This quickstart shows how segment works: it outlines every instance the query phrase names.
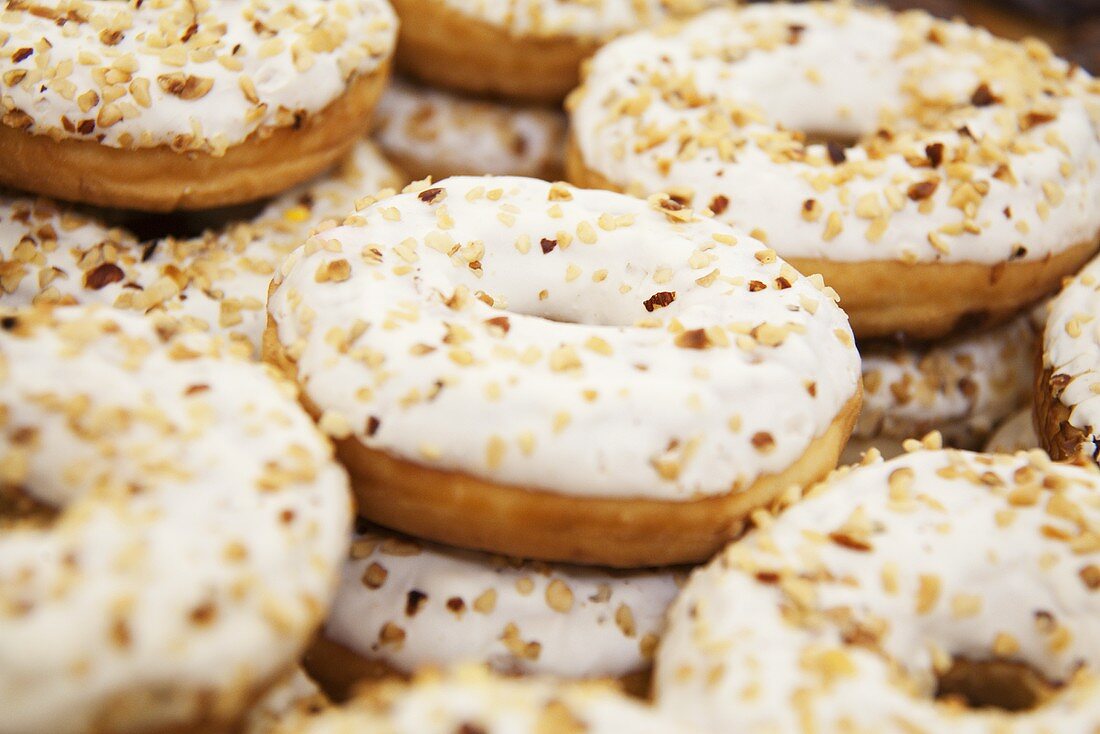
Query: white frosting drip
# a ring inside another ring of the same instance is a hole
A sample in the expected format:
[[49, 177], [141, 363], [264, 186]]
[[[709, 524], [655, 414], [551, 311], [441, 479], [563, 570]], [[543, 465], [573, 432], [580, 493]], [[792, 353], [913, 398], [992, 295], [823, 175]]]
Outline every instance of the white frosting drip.
[[605, 191], [585, 191], [526, 178], [460, 177], [444, 180], [432, 189], [382, 200], [291, 254], [268, 302], [281, 344], [297, 363], [298, 377], [328, 431], [419, 464], [467, 473], [500, 483], [580, 495], [685, 500], [748, 488], [759, 476], [787, 469], [827, 429], [857, 390], [859, 362], [846, 318], [819, 279], [805, 279], [761, 244], [665, 200], [644, 201]]
[[717, 5], [726, 4], [730, 0], [602, 0], [595, 2], [587, 0], [470, 0], [441, 0], [448, 8], [501, 29], [513, 36], [556, 37], [574, 37], [584, 41], [598, 41], [670, 18], [683, 17]]
[[301, 715], [288, 717], [272, 734], [350, 734], [355, 731], [374, 734], [453, 734], [457, 733], [505, 734], [687, 734], [695, 729], [636, 700], [627, 697], [611, 686], [592, 683], [566, 683], [547, 678], [493, 678], [481, 669], [467, 667], [441, 674], [422, 675], [408, 685], [375, 687], [343, 706], [331, 709], [317, 716]]
[[1034, 427], [1032, 409], [1028, 407], [1015, 413], [1001, 423], [986, 443], [984, 450], [990, 453], [1013, 453], [1017, 451], [1028, 450], [1039, 448], [1039, 440]]
[[1034, 385], [1034, 365], [1037, 334], [1031, 315], [1025, 315], [1003, 326], [920, 348], [891, 347], [875, 345], [862, 350], [864, 405], [854, 435], [861, 438], [889, 437], [897, 439], [918, 438], [933, 430], [940, 431], [946, 443], [959, 448], [978, 448], [996, 424], [1030, 398]]
[[346, 552], [350, 505], [346, 473], [331, 459], [331, 448], [296, 401], [294, 391], [264, 367], [226, 354], [217, 341], [169, 337], [163, 324], [110, 309], [58, 309], [55, 319], [41, 311], [7, 311], [0, 343], [0, 397], [4, 419], [0, 458], [5, 487], [56, 508], [59, 515], [43, 524], [14, 522], [0, 536], [0, 732], [69, 732], [168, 728], [212, 709], [224, 716], [245, 705], [254, 690], [291, 667], [331, 599], [341, 559]]
[[[776, 519], [728, 548], [707, 567], [695, 572], [670, 612], [668, 629], [659, 647], [655, 671], [656, 705], [710, 730], [768, 732], [944, 732], [1000, 734], [1089, 731], [1100, 721], [1100, 690], [1095, 677], [1100, 661], [1100, 478], [1096, 469], [1054, 464], [1041, 452], [1003, 456], [951, 451], [923, 451], [841, 472]], [[1007, 660], [1027, 664], [1052, 682], [1068, 682], [1048, 703], [1024, 712], [950, 707], [933, 699], [937, 676], [955, 657], [973, 661]], [[1080, 665], [1083, 677], [1070, 680]]]
[[317, 228], [333, 225], [354, 210], [356, 201], [402, 179], [367, 140], [357, 143], [349, 157], [336, 169], [275, 199], [255, 218], [193, 240], [140, 243], [121, 229], [111, 229], [45, 201], [0, 196], [0, 305], [21, 306], [37, 303], [100, 303], [135, 312], [168, 312], [196, 330], [225, 335], [257, 352], [266, 320], [265, 306], [269, 281], [283, 259]]
[[1052, 370], [1052, 376], [1067, 382], [1058, 399], [1070, 409], [1069, 423], [1091, 437], [1080, 449], [1094, 458], [1100, 450], [1100, 440], [1096, 437], [1100, 429], [1100, 323], [1097, 319], [1100, 309], [1100, 259], [1096, 258], [1083, 268], [1052, 301], [1043, 337], [1043, 365]]
[[[844, 4], [760, 5], [738, 10], [712, 10], [674, 30], [638, 32], [606, 45], [592, 60], [584, 85], [571, 101], [571, 124], [585, 166], [625, 189], [638, 192], [671, 191], [720, 212], [720, 219], [765, 238], [785, 257], [854, 262], [869, 260], [994, 263], [1011, 260], [1039, 260], [1077, 244], [1094, 241], [1100, 228], [1100, 147], [1095, 124], [1096, 84], [1036, 43], [1024, 46], [996, 39], [984, 31], [914, 13], [899, 16]], [[824, 144], [803, 144], [791, 130], [859, 140], [835, 166]], [[942, 143], [942, 162], [936, 166], [926, 147]], [[928, 42], [930, 32], [943, 43]]]
[[385, 0], [146, 0], [139, 7], [114, 0], [19, 0], [8, 4], [0, 17], [0, 72], [4, 124], [55, 137], [93, 140], [113, 148], [143, 148], [166, 145], [175, 150], [200, 150], [218, 155], [259, 131], [296, 124], [296, 115], [318, 112], [343, 94], [354, 77], [375, 71], [392, 55], [397, 27], [396, 16]]
[[598, 569], [522, 561], [410, 541], [392, 535], [369, 532], [353, 540], [350, 561], [344, 566], [343, 579], [325, 628], [325, 636], [367, 658], [381, 660], [400, 671], [411, 673], [428, 665], [448, 666], [464, 662], [483, 662], [504, 673], [545, 674], [574, 678], [619, 677], [646, 669], [663, 626], [665, 611], [676, 595], [681, 574], [674, 570], [615, 572]]
[[378, 144], [388, 155], [408, 158], [453, 174], [481, 174], [539, 176], [549, 169], [560, 170], [563, 165], [566, 121], [563, 113], [540, 107], [524, 107], [471, 99], [443, 91], [424, 87], [396, 79], [385, 91], [376, 110], [377, 125], [375, 135]]

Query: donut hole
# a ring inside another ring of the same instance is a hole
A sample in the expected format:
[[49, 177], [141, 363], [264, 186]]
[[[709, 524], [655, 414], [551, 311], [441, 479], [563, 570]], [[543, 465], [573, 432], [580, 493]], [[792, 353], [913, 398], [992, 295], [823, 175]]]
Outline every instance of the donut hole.
[[1034, 709], [1046, 703], [1057, 691], [1057, 686], [1048, 680], [1039, 672], [1025, 663], [1005, 661], [977, 661], [957, 657], [948, 669], [938, 676], [935, 697], [946, 704], [971, 709], [997, 709], [1009, 712], [1021, 712]]

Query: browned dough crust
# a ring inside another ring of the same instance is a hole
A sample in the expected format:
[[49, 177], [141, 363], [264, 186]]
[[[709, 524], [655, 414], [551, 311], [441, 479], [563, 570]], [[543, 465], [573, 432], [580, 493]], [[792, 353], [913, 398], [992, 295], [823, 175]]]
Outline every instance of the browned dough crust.
[[243, 203], [279, 193], [322, 172], [343, 157], [370, 126], [371, 113], [388, 78], [389, 61], [370, 74], [357, 77], [344, 94], [319, 112], [311, 115], [297, 128], [283, 127], [265, 135], [255, 134], [218, 156], [200, 152], [175, 152], [167, 146], [124, 150], [85, 140], [55, 139], [0, 124], [0, 184], [46, 196], [107, 207], [152, 211], [210, 208]]

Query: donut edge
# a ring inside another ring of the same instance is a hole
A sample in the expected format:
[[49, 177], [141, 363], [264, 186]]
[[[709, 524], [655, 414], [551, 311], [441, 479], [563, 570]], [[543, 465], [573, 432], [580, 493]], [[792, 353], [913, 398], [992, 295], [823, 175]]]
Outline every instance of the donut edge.
[[[791, 486], [803, 492], [834, 469], [858, 417], [862, 400], [862, 382], [842, 407], [823, 433], [814, 438], [800, 457], [780, 473], [759, 476], [750, 486], [719, 495], [686, 501], [666, 501], [643, 498], [572, 497], [543, 490], [494, 483], [460, 472], [428, 468], [362, 445], [354, 436], [334, 440], [337, 454], [349, 472], [360, 515], [385, 527], [447, 545], [530, 559], [623, 568], [704, 562], [746, 530], [752, 513], [760, 509], [778, 509], [786, 503]], [[263, 359], [297, 384], [297, 366], [279, 342], [275, 323], [269, 312], [262, 348]], [[302, 405], [316, 418], [322, 412], [301, 392]]]
[[[1064, 277], [1077, 271], [1100, 250], [1100, 235], [1098, 231], [1091, 241], [1072, 244], [1059, 252], [1037, 261], [1002, 262], [991, 264], [964, 262], [945, 264], [924, 263], [908, 264], [897, 260], [837, 262], [814, 258], [783, 257], [803, 275], [819, 274], [841, 294], [841, 309], [848, 314], [856, 339], [888, 338], [903, 335], [914, 340], [937, 340], [953, 334], [985, 329], [1007, 322], [1026, 308], [1058, 290]], [[578, 187], [602, 189], [626, 193], [623, 188], [586, 165], [575, 136], [571, 131], [566, 150], [566, 179]], [[938, 294], [938, 298], [928, 300], [928, 293]], [[898, 288], [897, 283], [905, 283], [905, 288]]]
[[40, 195], [105, 207], [159, 212], [208, 208], [243, 203], [277, 194], [316, 175], [337, 162], [369, 130], [372, 112], [390, 75], [391, 61], [386, 59], [374, 72], [356, 77], [342, 95], [320, 111], [309, 115], [301, 128], [283, 127], [265, 136], [255, 133], [220, 156], [196, 152], [176, 153], [164, 144], [153, 148], [126, 150], [108, 147], [91, 140], [64, 139], [57, 140], [0, 124], [0, 184]]

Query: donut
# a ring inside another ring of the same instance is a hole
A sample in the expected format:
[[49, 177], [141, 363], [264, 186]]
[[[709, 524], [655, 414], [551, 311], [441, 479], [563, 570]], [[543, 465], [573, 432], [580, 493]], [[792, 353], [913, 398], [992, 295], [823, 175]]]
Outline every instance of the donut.
[[377, 202], [294, 251], [272, 282], [263, 356], [301, 384], [304, 402], [337, 444], [340, 458], [350, 469], [361, 515], [383, 526], [436, 542], [523, 558], [614, 566], [655, 566], [703, 560], [741, 530], [745, 516], [833, 468], [859, 408], [859, 360], [845, 316], [819, 278], [805, 278], [763, 245], [666, 198], [641, 199], [518, 177], [457, 177]]
[[166, 312], [193, 330], [228, 336], [247, 353], [257, 354], [266, 319], [265, 305], [269, 281], [284, 257], [307, 238], [311, 231], [328, 221], [335, 222], [354, 211], [356, 201], [375, 191], [401, 183], [402, 178], [369, 141], [359, 140], [338, 168], [273, 200], [255, 217], [191, 239], [177, 240], [170, 238], [141, 242], [124, 229], [111, 227], [47, 200], [36, 200], [0, 194], [0, 306], [15, 307], [41, 303], [65, 305], [99, 303], [138, 313]]
[[1037, 378], [1035, 406], [1035, 425], [1042, 446], [1054, 459], [1064, 459], [1082, 452], [1096, 459], [1100, 454], [1100, 441], [1097, 437], [1100, 418], [1100, 336], [1095, 319], [1100, 310], [1100, 257], [1092, 261], [1067, 283], [1061, 292], [1052, 300], [1042, 339], [1041, 371]]
[[397, 0], [393, 3], [398, 15], [406, 20], [401, 25], [396, 60], [400, 70], [429, 84], [468, 93], [500, 97], [522, 102], [559, 103], [577, 84], [580, 63], [610, 37], [671, 18], [684, 17], [730, 0], [605, 0], [596, 4], [585, 0], [528, 0], [518, 5], [499, 0]]
[[456, 175], [481, 174], [529, 176], [553, 181], [563, 177], [566, 121], [563, 113], [541, 107], [511, 105], [469, 98], [398, 79], [387, 87], [378, 104], [375, 138], [386, 155], [414, 178], [432, 177], [438, 179]]
[[589, 734], [692, 734], [696, 730], [680, 722], [679, 717], [667, 716], [617, 691], [613, 686], [596, 682], [563, 682], [548, 678], [499, 678], [476, 666], [464, 666], [454, 670], [424, 672], [407, 684], [394, 681], [370, 688], [346, 704], [316, 712], [296, 712], [286, 717], [270, 734], [346, 734], [365, 731], [374, 734]]
[[369, 126], [370, 113], [385, 82], [396, 35], [396, 18], [386, 0], [167, 0], [121, 4], [113, 0], [11, 0], [0, 18], [0, 161], [0, 183], [42, 195], [103, 206], [154, 211], [222, 206], [273, 195], [322, 172], [342, 157]]
[[948, 446], [977, 449], [999, 422], [1030, 399], [1034, 387], [1037, 334], [1030, 314], [1025, 314], [1008, 323], [986, 331], [923, 345], [907, 346], [880, 342], [860, 345], [864, 391], [863, 409], [853, 435], [858, 438], [874, 439], [881, 437], [900, 440], [920, 436], [937, 429]]
[[324, 683], [339, 678], [338, 688], [347, 689], [349, 680], [373, 675], [379, 665], [405, 675], [428, 666], [447, 666], [465, 662], [485, 663], [503, 674], [546, 674], [571, 679], [619, 678], [641, 693], [663, 623], [665, 611], [676, 595], [683, 575], [679, 569], [616, 572], [589, 567], [558, 566], [447, 548], [368, 528], [355, 536], [338, 591], [321, 636], [308, 655], [311, 671]]
[[332, 458], [331, 447], [296, 401], [294, 389], [263, 366], [234, 356], [217, 340], [173, 331], [173, 323], [99, 307], [42, 307], [0, 310], [0, 402], [3, 425], [0, 453], [0, 704], [5, 732], [103, 733], [169, 731], [220, 731], [240, 717], [271, 683], [290, 672], [329, 605], [347, 542], [351, 511], [346, 473]]
[[571, 139], [566, 175], [574, 184], [640, 193], [667, 191], [685, 205], [713, 210], [718, 218], [765, 240], [802, 273], [819, 273], [838, 291], [857, 337], [941, 338], [952, 332], [1000, 323], [1055, 289], [1095, 253], [1100, 229], [1100, 143], [1096, 129], [1097, 83], [1084, 72], [1059, 59], [1038, 41], [1011, 43], [964, 24], [937, 20], [921, 12], [900, 14], [842, 3], [762, 4], [740, 10], [714, 9], [669, 31], [643, 31], [612, 42], [595, 54], [581, 88], [569, 99]]
[[694, 574], [671, 609], [655, 663], [654, 688], [657, 708], [677, 713], [706, 731], [815, 732], [957, 732], [993, 734], [1094, 731], [1100, 715], [1099, 647], [1100, 624], [1100, 475], [1094, 466], [1059, 465], [1038, 451], [1007, 456], [952, 450], [922, 450], [884, 462], [880, 460], [839, 472], [769, 524], [762, 524]]
[[1032, 410], [1030, 406], [1012, 414], [1000, 424], [987, 441], [983, 451], [990, 453], [1013, 453], [1038, 448], [1039, 440], [1034, 428]]

